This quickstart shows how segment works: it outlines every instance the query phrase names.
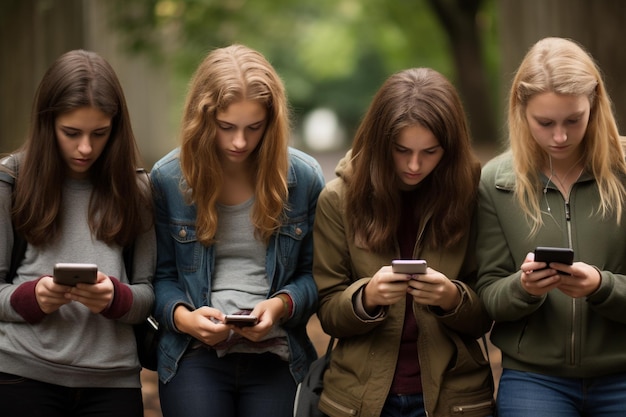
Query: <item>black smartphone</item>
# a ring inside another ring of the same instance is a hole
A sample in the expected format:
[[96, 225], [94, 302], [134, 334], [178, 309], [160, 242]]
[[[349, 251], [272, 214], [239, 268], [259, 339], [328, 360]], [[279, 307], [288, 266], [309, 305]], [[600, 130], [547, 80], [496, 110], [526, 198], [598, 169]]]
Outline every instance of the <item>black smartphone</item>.
[[[534, 252], [535, 254], [535, 262], [545, 262], [548, 264], [552, 262], [556, 262], [569, 265], [573, 264], [574, 253], [573, 249], [569, 248], [557, 247], [536, 247]], [[568, 273], [561, 271], [558, 272], [565, 275], [569, 275]]]
[[535, 254], [535, 261], [540, 262], [544, 262], [548, 263], [555, 262], [571, 265], [573, 263], [574, 253], [573, 249], [569, 248], [555, 247], [537, 247], [534, 252]]
[[250, 315], [246, 315], [232, 314], [230, 315], [225, 315], [224, 324], [231, 324], [237, 326], [243, 327], [248, 326], [253, 326], [257, 324], [258, 320], [257, 316]]
[[427, 262], [424, 260], [403, 260], [397, 259], [392, 261], [392, 270], [394, 273], [415, 274], [426, 274], [427, 270]]
[[58, 263], [54, 265], [53, 276], [53, 281], [56, 283], [69, 286], [74, 286], [78, 283], [85, 283], [92, 284], [96, 283], [97, 277], [97, 272], [98, 268], [97, 265], [88, 263]]

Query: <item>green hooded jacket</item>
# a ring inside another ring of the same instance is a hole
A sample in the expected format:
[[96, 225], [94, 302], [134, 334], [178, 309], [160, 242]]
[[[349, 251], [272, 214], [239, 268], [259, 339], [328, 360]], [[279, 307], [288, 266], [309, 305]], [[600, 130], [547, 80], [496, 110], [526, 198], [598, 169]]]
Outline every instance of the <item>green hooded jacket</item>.
[[[561, 193], [542, 175], [541, 205], [543, 225], [535, 235], [529, 236], [531, 228], [513, 193], [515, 181], [510, 153], [505, 153], [486, 164], [481, 175], [478, 220], [477, 256], [479, 265], [477, 291], [495, 322], [491, 335], [492, 342], [502, 350], [502, 366], [506, 368], [563, 377], [587, 378], [626, 372], [626, 210], [618, 224], [614, 215], [604, 218], [598, 213], [599, 195], [597, 185], [593, 177], [584, 173], [572, 187], [569, 201], [565, 201]], [[529, 294], [522, 288], [520, 281], [520, 267], [527, 254], [539, 246], [571, 247], [575, 252], [574, 262], [581, 261], [597, 268], [601, 275], [601, 286], [588, 297], [574, 299], [555, 288], [540, 298]]]

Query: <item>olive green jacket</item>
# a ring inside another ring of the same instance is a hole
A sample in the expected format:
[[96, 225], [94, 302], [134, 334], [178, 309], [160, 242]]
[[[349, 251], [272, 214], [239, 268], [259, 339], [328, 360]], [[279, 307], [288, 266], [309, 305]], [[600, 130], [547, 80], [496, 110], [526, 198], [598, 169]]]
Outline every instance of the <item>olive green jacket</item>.
[[[392, 259], [399, 257], [399, 249], [390, 253], [373, 253], [358, 247], [346, 237], [347, 214], [344, 209], [343, 196], [345, 184], [341, 177], [330, 181], [319, 196], [314, 231], [314, 277], [320, 293], [319, 319], [325, 332], [339, 339], [338, 343], [332, 354], [332, 361], [324, 379], [324, 389], [320, 402], [320, 410], [332, 417], [355, 416], [379, 416], [392, 383], [399, 349], [405, 310], [404, 300], [385, 309], [382, 316], [371, 321], [363, 320], [356, 315], [353, 297], [383, 265], [390, 265]], [[491, 321], [477, 296], [463, 280], [475, 278], [475, 264], [468, 225], [467, 237], [454, 248], [446, 251], [432, 251], [417, 242], [414, 257], [426, 259], [429, 265], [454, 280], [462, 294], [462, 301], [455, 311], [445, 314], [414, 303], [413, 308], [419, 330], [418, 347], [425, 406], [429, 416], [490, 416], [493, 399], [493, 382], [490, 368], [476, 339], [481, 337], [491, 326]], [[342, 172], [341, 163], [337, 174]]]
[[[492, 342], [501, 349], [503, 367], [561, 377], [594, 377], [626, 371], [626, 210], [619, 224], [613, 215], [605, 219], [597, 212], [599, 197], [596, 181], [588, 174], [583, 174], [572, 187], [568, 203], [562, 195], [545, 176], [540, 176], [546, 193], [541, 191], [540, 204], [544, 223], [536, 235], [529, 237], [530, 227], [513, 193], [515, 181], [510, 154], [506, 153], [489, 162], [483, 169], [480, 187], [477, 245], [477, 257], [479, 265], [479, 277], [476, 289], [495, 322], [491, 335]], [[601, 272], [600, 288], [587, 297], [574, 299], [555, 289], [540, 297], [529, 295], [522, 287], [520, 281], [520, 267], [527, 254], [537, 246], [571, 247], [575, 254], [574, 262], [581, 261], [594, 266]]]

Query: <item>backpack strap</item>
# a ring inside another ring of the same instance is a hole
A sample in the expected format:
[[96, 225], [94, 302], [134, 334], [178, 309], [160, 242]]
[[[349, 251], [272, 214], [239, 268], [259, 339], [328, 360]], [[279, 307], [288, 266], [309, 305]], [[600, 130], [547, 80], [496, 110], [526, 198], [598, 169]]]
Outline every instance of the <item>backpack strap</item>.
[[[133, 280], [133, 274], [134, 246], [134, 242], [123, 248], [123, 255], [125, 270], [129, 283], [132, 284]], [[145, 176], [146, 185], [150, 186], [150, 179], [148, 174], [144, 168], [137, 168], [135, 173]]]
[[[12, 249], [10, 265], [5, 281], [7, 283], [11, 283], [16, 275], [18, 268], [25, 256], [27, 245], [27, 241], [13, 228], [14, 240]], [[10, 171], [0, 170], [0, 180], [9, 184], [13, 190], [18, 170], [17, 159], [13, 154], [2, 159], [0, 163]]]
[[5, 157], [0, 160], [0, 164], [3, 169], [0, 169], [0, 181], [10, 184], [13, 188], [17, 174], [17, 160], [14, 155], [10, 155]]

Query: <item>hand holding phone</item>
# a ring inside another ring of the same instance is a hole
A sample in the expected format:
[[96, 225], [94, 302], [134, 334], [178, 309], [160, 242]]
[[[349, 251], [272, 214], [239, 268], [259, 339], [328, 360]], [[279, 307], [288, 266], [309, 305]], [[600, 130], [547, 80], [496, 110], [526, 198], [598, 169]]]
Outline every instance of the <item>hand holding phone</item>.
[[397, 259], [392, 261], [392, 271], [395, 273], [401, 273], [410, 275], [417, 274], [427, 274], [427, 262], [424, 260], [403, 260]]
[[231, 324], [236, 326], [241, 327], [253, 326], [257, 324], [258, 320], [257, 316], [249, 315], [232, 314], [230, 315], [225, 315], [224, 324]]
[[77, 283], [82, 283], [95, 284], [97, 280], [97, 274], [98, 268], [96, 264], [82, 263], [58, 263], [54, 265], [53, 276], [53, 280], [55, 283], [69, 286], [76, 286]]

